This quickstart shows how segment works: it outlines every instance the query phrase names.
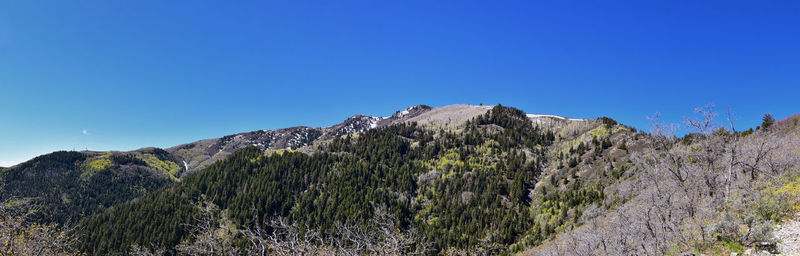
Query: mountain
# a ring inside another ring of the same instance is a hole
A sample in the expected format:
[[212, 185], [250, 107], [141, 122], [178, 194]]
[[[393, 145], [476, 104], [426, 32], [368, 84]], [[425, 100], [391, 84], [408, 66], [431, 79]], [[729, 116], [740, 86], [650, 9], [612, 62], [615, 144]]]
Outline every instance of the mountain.
[[60, 224], [73, 223], [84, 217], [146, 194], [180, 179], [195, 171], [227, 157], [237, 150], [249, 146], [254, 146], [264, 150], [276, 150], [293, 149], [313, 153], [316, 142], [322, 143], [338, 136], [362, 132], [370, 129], [423, 119], [429, 124], [445, 126], [454, 120], [461, 122], [485, 111], [485, 107], [458, 105], [434, 108], [422, 104], [398, 111], [389, 117], [354, 116], [338, 124], [326, 128], [295, 127], [272, 130], [262, 130], [225, 136], [220, 138], [202, 140], [165, 149], [145, 148], [129, 152], [95, 152], [91, 151], [75, 152], [62, 151], [40, 156], [15, 166], [0, 169], [0, 202], [25, 203], [41, 208], [33, 220], [44, 223], [54, 222]]
[[35, 205], [38, 213], [31, 216], [35, 221], [45, 223], [54, 222], [63, 224], [76, 222], [81, 218], [101, 211], [114, 205], [142, 196], [176, 180], [174, 174], [178, 173], [179, 167], [168, 152], [154, 148], [147, 148], [129, 152], [71, 152], [61, 151], [40, 156], [26, 162], [0, 170], [0, 201], [11, 205], [23, 203]]
[[779, 239], [788, 232], [775, 225], [793, 218], [800, 209], [800, 114], [779, 121], [769, 118], [755, 130], [740, 131], [718, 125], [710, 109], [700, 109], [700, 116], [686, 118], [692, 132], [680, 138], [670, 133], [669, 126], [654, 121], [652, 133], [641, 132], [607, 117], [576, 119], [555, 115], [526, 113], [513, 107], [456, 105], [433, 108], [419, 104], [386, 117], [356, 115], [339, 124], [324, 128], [298, 127], [242, 133], [180, 145], [164, 150], [148, 148], [130, 152], [56, 152], [0, 171], [0, 195], [7, 206], [30, 201], [42, 207], [37, 219], [75, 224], [69, 235], [79, 238], [78, 248], [91, 255], [121, 254], [162, 250], [168, 254], [203, 254], [203, 250], [262, 255], [253, 249], [266, 248], [262, 253], [356, 255], [406, 254], [479, 255], [656, 255], [744, 253], [745, 249], [778, 252], [788, 246]]
[[264, 150], [278, 150], [285, 149], [312, 150], [315, 142], [327, 141], [337, 136], [361, 132], [371, 129], [400, 123], [415, 122], [430, 128], [443, 128], [459, 126], [468, 120], [485, 113], [491, 106], [452, 105], [436, 108], [424, 105], [417, 105], [398, 111], [389, 117], [380, 117], [361, 115], [355, 115], [338, 124], [329, 127], [319, 128], [301, 126], [274, 130], [262, 130], [230, 135], [220, 138], [208, 139], [176, 146], [165, 150], [175, 155], [184, 163], [186, 174], [196, 170], [202, 169], [213, 163], [230, 155], [237, 150], [247, 146], [254, 146]]
[[[203, 197], [230, 215], [230, 222], [242, 229], [275, 216], [287, 217], [303, 226], [318, 228], [325, 233], [335, 232], [337, 221], [366, 221], [378, 207], [386, 206], [403, 228], [417, 230], [424, 235], [433, 252], [460, 250], [482, 250], [494, 245], [517, 250], [540, 242], [556, 233], [558, 228], [573, 222], [563, 214], [603, 199], [601, 187], [592, 185], [591, 180], [578, 181], [576, 176], [558, 177], [566, 184], [585, 184], [587, 188], [577, 185], [576, 192], [569, 190], [562, 196], [547, 199], [546, 204], [563, 200], [571, 201], [570, 207], [547, 213], [554, 219], [537, 219], [528, 214], [530, 209], [540, 210], [530, 193], [544, 171], [558, 170], [549, 160], [549, 147], [566, 148], [587, 135], [615, 136], [611, 143], [624, 140], [620, 134], [634, 134], [633, 129], [601, 120], [572, 120], [551, 116], [528, 116], [520, 110], [499, 106], [462, 106], [427, 109], [404, 120], [413, 111], [407, 110], [369, 124], [372, 128], [361, 132], [314, 140], [316, 149], [312, 154], [291, 150], [276, 151], [256, 146], [245, 147], [187, 177], [177, 184], [86, 219], [82, 223], [85, 251], [98, 254], [115, 253], [137, 244], [150, 244], [171, 248], [190, 237], [198, 212], [193, 206]], [[611, 157], [617, 151], [609, 149], [596, 158]], [[534, 235], [528, 230], [541, 228], [545, 231]], [[553, 129], [537, 125], [538, 119]], [[382, 120], [389, 120], [390, 124], [380, 124]], [[142, 224], [141, 219], [151, 220]]]
[[405, 122], [431, 110], [430, 106], [421, 105], [408, 108], [388, 117], [377, 117], [361, 115], [356, 115], [338, 124], [328, 127], [322, 128], [306, 127], [302, 126], [272, 130], [261, 130], [224, 136], [220, 138], [208, 139], [176, 146], [165, 149], [180, 159], [184, 166], [187, 174], [195, 170], [202, 169], [213, 163], [230, 155], [237, 150], [249, 146], [254, 146], [264, 150], [294, 149], [305, 148], [317, 141], [329, 140], [333, 137], [360, 132], [377, 127], [381, 127], [392, 124]]
[[[605, 198], [597, 204], [574, 213], [577, 224], [561, 231], [559, 235], [525, 251], [523, 255], [771, 255], [779, 254], [792, 255], [800, 249], [794, 237], [798, 231], [785, 225], [800, 222], [800, 146], [799, 113], [770, 125], [767, 121], [755, 129], [735, 132], [734, 122], [725, 119], [726, 128], [714, 120], [715, 112], [710, 108], [698, 108], [695, 116], [686, 118], [687, 127], [691, 132], [683, 137], [673, 136], [671, 127], [655, 120], [651, 134], [638, 133], [624, 143], [611, 143], [618, 145], [612, 152], [613, 157], [625, 156], [626, 161], [610, 163], [604, 168], [594, 167], [595, 173], [612, 177], [602, 190]], [[558, 176], [565, 172], [554, 172], [542, 178], [552, 184], [559, 182]], [[539, 194], [544, 194], [548, 186], [541, 184], [536, 186]], [[622, 149], [631, 153], [613, 155]], [[579, 170], [578, 177], [584, 177]]]
[[[626, 141], [635, 131], [606, 118], [593, 120], [571, 119], [554, 115], [526, 114], [520, 110], [499, 106], [454, 105], [435, 108], [419, 105], [399, 111], [389, 117], [354, 116], [339, 124], [324, 128], [298, 127], [242, 133], [180, 145], [165, 150], [147, 149], [130, 152], [57, 152], [52, 155], [68, 154], [73, 157], [50, 164], [46, 155], [4, 171], [4, 195], [30, 200], [53, 209], [46, 220], [82, 220], [80, 225], [86, 251], [96, 253], [122, 252], [134, 244], [156, 244], [170, 247], [185, 239], [190, 233], [184, 224], [192, 222], [195, 212], [192, 206], [198, 198], [206, 196], [232, 214], [239, 225], [247, 223], [255, 209], [261, 219], [274, 215], [290, 217], [307, 225], [330, 231], [334, 222], [345, 220], [349, 216], [362, 216], [354, 219], [366, 219], [378, 205], [387, 205], [405, 227], [424, 231], [437, 251], [486, 247], [488, 242], [514, 248], [523, 248], [538, 243], [556, 233], [556, 228], [570, 222], [562, 209], [547, 214], [559, 214], [554, 220], [545, 221], [528, 218], [523, 209], [538, 209], [532, 190], [549, 177], [565, 184], [600, 183], [598, 179], [577, 181], [578, 170], [602, 166], [579, 157], [567, 158], [565, 154], [581, 154], [592, 149], [582, 143], [605, 137], [604, 149]], [[442, 230], [460, 230], [469, 237], [459, 238], [445, 234]], [[50, 182], [41, 187], [31, 186], [37, 176]], [[283, 168], [270, 168], [282, 161], [301, 161]], [[582, 198], [571, 207], [580, 207], [597, 199]], [[332, 193], [328, 188], [341, 186], [353, 191]], [[283, 170], [295, 170], [305, 176], [303, 183], [293, 179], [297, 173]], [[473, 224], [460, 225], [458, 219], [477, 218]], [[552, 197], [547, 200], [574, 200], [569, 193], [566, 198]], [[525, 230], [542, 229], [541, 233], [532, 236]], [[597, 186], [588, 191], [578, 189], [578, 193], [597, 193]], [[622, 157], [607, 162], [623, 166]], [[612, 148], [604, 154], [623, 154]], [[329, 175], [341, 171], [352, 172], [348, 174]], [[590, 171], [582, 171], [582, 176], [589, 177]], [[130, 176], [141, 177], [137, 180], [124, 179]], [[593, 158], [602, 157], [604, 153], [595, 153]], [[150, 220], [143, 226], [142, 219]]]

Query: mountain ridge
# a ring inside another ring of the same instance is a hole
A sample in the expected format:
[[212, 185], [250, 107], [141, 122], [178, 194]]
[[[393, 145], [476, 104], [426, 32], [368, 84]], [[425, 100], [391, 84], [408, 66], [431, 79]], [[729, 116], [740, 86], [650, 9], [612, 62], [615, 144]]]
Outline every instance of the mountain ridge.
[[[196, 145], [212, 143], [212, 145], [202, 145], [209, 149], [215, 146], [219, 150], [228, 151], [224, 146], [229, 142], [217, 143], [221, 140], [225, 141], [238, 136], [246, 136], [260, 133], [275, 134], [282, 134], [279, 140], [273, 141], [259, 135], [253, 146], [266, 147], [262, 145], [257, 145], [258, 142], [272, 142], [265, 148], [276, 149], [284, 149], [288, 147], [294, 149], [306, 146], [311, 142], [321, 137], [326, 138], [360, 132], [370, 129], [403, 122], [417, 122], [445, 127], [449, 125], [455, 125], [468, 119], [484, 113], [494, 105], [480, 105], [454, 104], [438, 107], [431, 107], [427, 105], [416, 105], [397, 111], [393, 114], [385, 117], [356, 114], [339, 123], [325, 127], [297, 126], [282, 128], [257, 130], [230, 134], [219, 137], [203, 139], [163, 148], [169, 152], [174, 153], [182, 149], [192, 148]], [[559, 115], [545, 114], [526, 114], [536, 122], [546, 122], [545, 120], [556, 120], [581, 121], [586, 119], [577, 119], [564, 117]], [[101, 151], [95, 150], [85, 150], [81, 151], [69, 150], [62, 151], [89, 152], [134, 152], [158, 147], [147, 146], [128, 151], [112, 150]], [[304, 135], [294, 139], [283, 136], [287, 133], [294, 134], [298, 131], [310, 131], [314, 130], [309, 136]], [[187, 162], [189, 169], [197, 169], [209, 165], [207, 163], [200, 166]], [[17, 164], [0, 168], [7, 169], [34, 159], [35, 157]], [[323, 131], [320, 136], [315, 135], [316, 131]], [[444, 120], [447, 118], [456, 118], [454, 121]], [[234, 150], [242, 147], [234, 147]], [[208, 153], [213, 155], [212, 150]], [[427, 113], [430, 115], [421, 115]]]
[[[653, 201], [639, 195], [659, 196], [662, 182], [675, 189], [687, 185], [701, 189], [671, 191], [688, 197], [699, 196], [709, 200], [682, 202], [696, 204], [688, 213], [676, 207], [664, 216], [689, 216], [700, 211], [717, 224], [702, 227], [725, 233], [725, 241], [746, 245], [774, 241], [764, 235], [731, 240], [738, 230], [717, 230], [729, 220], [716, 218], [722, 209], [712, 204], [728, 193], [721, 185], [726, 174], [692, 159], [712, 159], [714, 167], [726, 163], [718, 158], [734, 151], [739, 162], [731, 162], [730, 173], [743, 173], [731, 189], [745, 188], [763, 177], [757, 173], [770, 170], [787, 178], [774, 180], [761, 194], [782, 196], [781, 203], [791, 203], [800, 196], [791, 168], [798, 165], [796, 159], [786, 158], [799, 152], [798, 114], [778, 121], [765, 117], [764, 128], [735, 133], [719, 127], [698, 127], [699, 131], [680, 138], [657, 131], [650, 135], [609, 118], [573, 119], [555, 115], [528, 114], [518, 109], [501, 106], [452, 105], [435, 108], [419, 105], [382, 117], [354, 115], [340, 123], [322, 128], [302, 126], [240, 133], [184, 144], [169, 149], [147, 148], [126, 152], [55, 152], [0, 171], [0, 196], [7, 205], [30, 202], [42, 205], [50, 220], [63, 223], [79, 219], [82, 251], [99, 254], [122, 253], [136, 245], [162, 246], [174, 254], [177, 246], [197, 239], [187, 227], [196, 224], [198, 203], [218, 205], [232, 230], [254, 228], [271, 216], [279, 216], [328, 235], [336, 231], [338, 221], [364, 221], [382, 206], [387, 207], [401, 230], [418, 230], [437, 254], [468, 254], [476, 252], [572, 254], [563, 247], [577, 242], [570, 239], [577, 234], [593, 241], [578, 249], [596, 253], [607, 241], [592, 235], [598, 231], [620, 236], [620, 247], [601, 248], [606, 254], [623, 254], [627, 250], [646, 252], [701, 248], [678, 244], [679, 249], [664, 248], [662, 240], [675, 237], [642, 233], [647, 246], [626, 247], [628, 241], [635, 245], [640, 238], [624, 238], [627, 229], [641, 228], [635, 232], [646, 232], [645, 225], [600, 226], [597, 221], [635, 215], [640, 223], [649, 221], [649, 216], [637, 215], [639, 206], [662, 207], [665, 202]], [[741, 216], [741, 221], [756, 220], [746, 234], [781, 218], [787, 212]], [[735, 205], [737, 214], [761, 207]], [[186, 157], [191, 149], [196, 153], [193, 171]], [[670, 166], [689, 169], [669, 174]], [[671, 228], [687, 228], [678, 220]], [[698, 236], [709, 246], [721, 246]], [[652, 163], [661, 163], [666, 168], [653, 168]], [[700, 175], [688, 180], [682, 175]], [[781, 205], [777, 209], [794, 207]]]
[[[47, 205], [54, 210], [41, 219], [62, 223], [94, 213], [118, 203], [126, 201], [148, 193], [165, 185], [178, 181], [197, 170], [202, 169], [228, 156], [239, 149], [250, 146], [254, 146], [262, 150], [283, 150], [287, 149], [310, 153], [315, 151], [315, 147], [329, 143], [334, 138], [346, 135], [365, 132], [372, 129], [405, 123], [417, 123], [430, 129], [453, 129], [478, 116], [484, 114], [494, 106], [456, 104], [439, 107], [432, 107], [425, 105], [416, 105], [400, 110], [389, 116], [379, 117], [357, 114], [339, 123], [326, 127], [319, 128], [303, 126], [237, 133], [178, 145], [165, 149], [146, 147], [130, 151], [58, 151], [38, 156], [30, 160], [10, 167], [0, 168], [0, 180], [5, 184], [0, 191], [7, 195], [15, 195], [21, 200], [33, 200]], [[137, 177], [143, 184], [147, 184], [146, 189], [127, 195], [122, 195], [96, 187], [93, 191], [92, 186], [109, 186], [121, 191], [129, 191], [127, 185], [120, 181], [103, 181], [91, 179], [95, 174]], [[84, 190], [72, 190], [68, 194], [52, 193], [36, 194], [36, 191], [24, 188], [34, 187], [41, 175], [50, 176], [55, 173], [53, 184], [59, 184], [50, 189], [61, 187], [76, 187]], [[85, 193], [90, 199], [107, 198], [99, 201], [101, 206], [88, 211], [78, 210], [69, 198], [83, 198]], [[569, 119], [546, 117], [531, 118], [540, 125], [564, 125]], [[36, 175], [27, 174], [21, 177], [14, 173], [28, 173], [32, 171], [40, 172]], [[61, 156], [65, 154], [72, 154], [68, 159]]]
[[[329, 139], [338, 136], [360, 132], [389, 125], [407, 122], [416, 122], [438, 128], [444, 128], [456, 126], [489, 110], [494, 106], [456, 104], [439, 107], [432, 107], [425, 105], [417, 105], [400, 110], [389, 116], [385, 117], [371, 116], [359, 114], [350, 117], [340, 123], [321, 128], [304, 126], [299, 126], [269, 130], [259, 130], [228, 135], [222, 137], [206, 139], [170, 147], [165, 150], [181, 157], [187, 167], [186, 173], [203, 168], [218, 160], [225, 158], [236, 150], [248, 146], [255, 146], [265, 150], [292, 149], [299, 149], [308, 146], [316, 141]], [[532, 116], [532, 120], [544, 120], [561, 116], [551, 115]], [[569, 121], [580, 121], [583, 119], [570, 119], [561, 117], [561, 119]]]

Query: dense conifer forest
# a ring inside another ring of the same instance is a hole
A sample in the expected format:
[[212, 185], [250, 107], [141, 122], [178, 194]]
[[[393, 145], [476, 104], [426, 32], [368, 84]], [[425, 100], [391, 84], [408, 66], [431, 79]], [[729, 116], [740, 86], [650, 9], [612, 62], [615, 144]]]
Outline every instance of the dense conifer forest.
[[506, 247], [517, 242], [524, 233], [537, 225], [532, 217], [529, 192], [541, 174], [546, 146], [553, 142], [554, 134], [534, 127], [521, 110], [498, 106], [485, 115], [470, 121], [462, 131], [428, 130], [414, 123], [395, 125], [348, 136], [337, 137], [325, 144], [324, 150], [310, 155], [291, 151], [265, 152], [253, 147], [246, 148], [179, 183], [82, 221], [80, 236], [85, 237], [82, 250], [98, 254], [123, 251], [135, 244], [154, 245], [171, 249], [189, 236], [186, 224], [192, 224], [198, 212], [192, 205], [202, 199], [208, 200], [227, 212], [235, 225], [242, 227], [264, 222], [275, 216], [282, 216], [299, 225], [333, 233], [337, 221], [364, 221], [370, 218], [376, 207], [386, 207], [403, 230], [411, 228], [421, 231], [433, 252], [454, 248], [461, 249], [494, 245]]
[[154, 163], [162, 163], [169, 162], [166, 152], [158, 149], [149, 149], [141, 152], [129, 153], [116, 152], [112, 153], [61, 151], [37, 157], [32, 160], [1, 171], [0, 176], [3, 186], [0, 186], [0, 199], [9, 205], [23, 204], [36, 206], [34, 212], [28, 215], [29, 220], [39, 223], [74, 224], [84, 217], [101, 211], [112, 206], [144, 195], [172, 182], [168, 175], [158, 168], [148, 165], [143, 158]]
[[0, 233], [4, 233], [2, 254], [46, 250], [63, 254], [116, 255], [391, 255], [504, 255], [520, 253], [534, 255], [626, 254], [671, 255], [683, 252], [721, 254], [753, 248], [776, 251], [781, 247], [775, 226], [800, 210], [797, 119], [778, 121], [766, 115], [761, 126], [743, 132], [712, 125], [713, 109], [700, 109], [699, 118], [686, 121], [694, 131], [680, 138], [671, 134], [656, 119], [651, 135], [604, 117], [586, 120], [530, 116], [517, 109], [498, 105], [460, 122], [450, 122], [451, 116], [438, 117], [446, 123], [405, 121], [317, 140], [305, 147], [280, 149], [246, 146], [199, 171], [181, 174], [181, 157], [164, 150], [151, 148], [128, 152], [56, 152], [1, 171]]

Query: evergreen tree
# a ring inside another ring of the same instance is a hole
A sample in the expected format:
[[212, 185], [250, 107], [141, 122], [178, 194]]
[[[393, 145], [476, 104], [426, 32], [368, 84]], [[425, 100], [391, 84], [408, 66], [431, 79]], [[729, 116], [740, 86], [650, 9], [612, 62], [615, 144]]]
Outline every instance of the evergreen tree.
[[771, 114], [769, 112], [762, 117], [762, 122], [763, 120], [761, 127], [765, 129], [769, 129], [775, 122], [775, 120]]

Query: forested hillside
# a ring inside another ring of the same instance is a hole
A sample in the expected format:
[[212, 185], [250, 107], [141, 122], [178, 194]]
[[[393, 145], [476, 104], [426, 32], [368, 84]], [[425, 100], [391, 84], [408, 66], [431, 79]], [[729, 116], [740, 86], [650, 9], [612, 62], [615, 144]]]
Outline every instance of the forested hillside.
[[173, 174], [178, 172], [178, 166], [165, 151], [158, 149], [144, 149], [133, 152], [70, 152], [62, 151], [40, 156], [18, 165], [0, 171], [0, 201], [10, 206], [23, 204], [35, 206], [35, 214], [29, 214], [27, 219], [39, 223], [51, 223], [64, 224], [75, 223], [83, 217], [99, 212], [114, 205], [142, 196], [176, 180]]
[[798, 230], [779, 231], [782, 225], [800, 219], [796, 214], [800, 208], [800, 139], [797, 115], [778, 122], [770, 115], [765, 115], [761, 126], [743, 131], [737, 131], [734, 117], [730, 114], [725, 118], [718, 118], [712, 106], [696, 109], [696, 116], [686, 118], [686, 127], [693, 132], [679, 138], [674, 135], [674, 127], [660, 122], [657, 117], [653, 119], [653, 132], [644, 138], [642, 148], [628, 156], [629, 164], [610, 168], [615, 180], [605, 188], [605, 201], [584, 211], [583, 216], [577, 219], [578, 224], [543, 245], [527, 251], [526, 255], [734, 255], [757, 253], [762, 256], [780, 253], [792, 255], [798, 251], [798, 243], [786, 244], [797, 235]]
[[[530, 191], [546, 161], [544, 148], [553, 142], [554, 135], [533, 126], [522, 111], [500, 106], [469, 122], [460, 130], [426, 130], [413, 123], [389, 126], [350, 136], [338, 137], [327, 143], [322, 151], [310, 155], [288, 151], [264, 152], [256, 148], [246, 148], [175, 185], [82, 221], [82, 236], [86, 236], [83, 249], [94, 254], [124, 251], [136, 244], [172, 248], [190, 236], [187, 224], [193, 223], [198, 212], [192, 205], [204, 198], [223, 209], [240, 230], [266, 221], [275, 216], [283, 216], [300, 226], [313, 228], [325, 233], [335, 232], [335, 222], [368, 220], [377, 208], [386, 206], [402, 229], [416, 229], [426, 238], [419, 242], [429, 246], [430, 251], [485, 249], [489, 247], [503, 248], [515, 243], [537, 223], [531, 216]], [[152, 220], [143, 224], [142, 219]]]
[[[226, 158], [237, 150], [249, 146], [254, 146], [263, 150], [278, 149], [293, 149], [304, 148], [320, 140], [328, 140], [338, 136], [361, 132], [371, 129], [404, 122], [425, 116], [432, 108], [426, 105], [417, 105], [397, 112], [393, 115], [386, 117], [380, 117], [361, 115], [355, 115], [338, 124], [323, 128], [302, 126], [270, 130], [259, 130], [250, 132], [227, 135], [220, 138], [208, 139], [180, 145], [165, 149], [183, 161], [186, 171], [180, 175], [188, 175], [194, 171], [202, 169], [219, 160]], [[443, 109], [460, 107], [457, 105], [438, 108]], [[459, 105], [463, 107], [471, 108], [471, 106]]]
[[[677, 255], [684, 253], [722, 254], [741, 253], [747, 248], [780, 252], [785, 246], [773, 230], [800, 210], [800, 132], [796, 116], [779, 122], [766, 115], [761, 127], [738, 132], [732, 119], [723, 127], [711, 108], [700, 109], [697, 116], [686, 120], [693, 132], [677, 138], [668, 126], [654, 119], [652, 133], [641, 132], [606, 117], [582, 120], [549, 115], [528, 115], [515, 108], [458, 105], [441, 108], [410, 108], [389, 118], [377, 119], [362, 116], [325, 130], [345, 132], [319, 137], [303, 146], [280, 149], [247, 145], [247, 137], [232, 136], [226, 147], [240, 149], [201, 170], [187, 174], [181, 168], [182, 156], [158, 149], [146, 149], [130, 152], [56, 152], [1, 171], [2, 216], [11, 224], [9, 234], [24, 234], [25, 230], [63, 231], [58, 225], [28, 225], [32, 223], [72, 224], [67, 232], [12, 240], [17, 245], [31, 244], [72, 253], [79, 251], [92, 255], [122, 254], [151, 255], [396, 255], [400, 254], [489, 255], [525, 254], [540, 255]], [[14, 215], [18, 206], [27, 206], [22, 218]], [[368, 120], [390, 122], [373, 126]]]

